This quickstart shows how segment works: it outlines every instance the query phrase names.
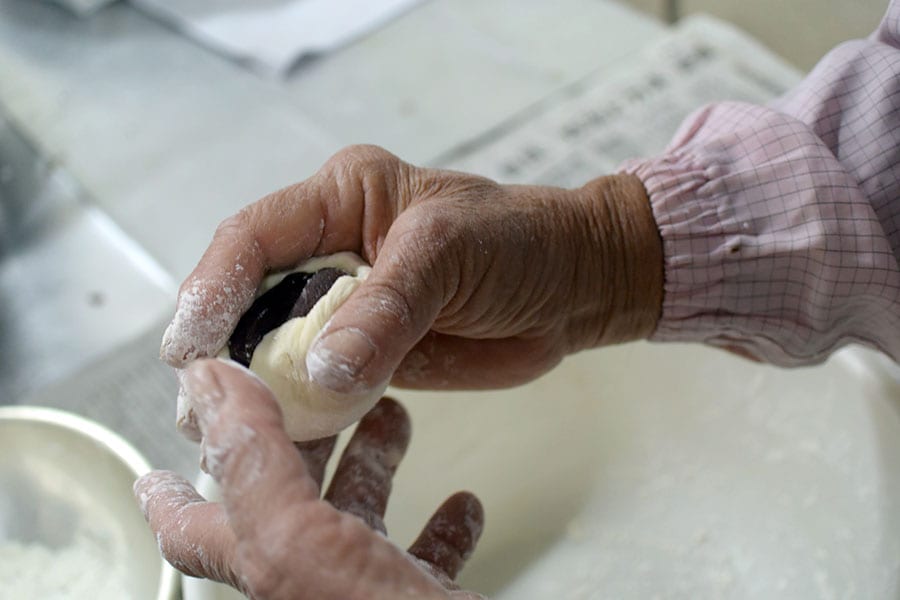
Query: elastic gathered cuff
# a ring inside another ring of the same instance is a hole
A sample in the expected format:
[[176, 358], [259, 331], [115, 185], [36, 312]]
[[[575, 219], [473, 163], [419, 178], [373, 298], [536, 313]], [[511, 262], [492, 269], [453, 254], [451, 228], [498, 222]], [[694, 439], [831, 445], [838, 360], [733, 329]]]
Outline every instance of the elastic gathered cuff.
[[733, 102], [705, 106], [687, 119], [665, 152], [660, 157], [627, 161], [620, 169], [643, 180], [662, 239], [665, 258], [665, 293], [662, 316], [652, 339], [663, 341], [693, 341], [733, 349], [774, 364], [790, 366], [819, 362], [847, 342], [859, 342], [880, 349], [900, 361], [900, 270], [878, 218], [856, 184], [832, 153], [804, 123], [770, 108]]

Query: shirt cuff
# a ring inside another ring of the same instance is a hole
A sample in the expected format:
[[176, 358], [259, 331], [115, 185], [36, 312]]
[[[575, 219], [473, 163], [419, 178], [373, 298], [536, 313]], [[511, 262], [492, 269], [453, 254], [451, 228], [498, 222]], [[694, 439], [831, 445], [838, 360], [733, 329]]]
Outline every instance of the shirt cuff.
[[660, 157], [627, 161], [621, 169], [643, 180], [663, 242], [665, 261], [665, 292], [662, 315], [652, 339], [670, 341], [698, 341], [735, 350], [767, 362], [788, 366], [818, 362], [847, 342], [859, 342], [878, 348], [900, 361], [900, 269], [873, 209], [837, 159], [804, 123], [768, 107], [730, 102], [706, 106], [687, 119], [665, 152]]

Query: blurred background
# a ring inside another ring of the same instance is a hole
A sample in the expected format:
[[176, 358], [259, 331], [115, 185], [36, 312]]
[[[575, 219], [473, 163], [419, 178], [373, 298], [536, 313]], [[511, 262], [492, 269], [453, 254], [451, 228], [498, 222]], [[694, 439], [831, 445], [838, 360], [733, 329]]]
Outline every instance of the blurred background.
[[670, 22], [695, 13], [709, 14], [733, 23], [758, 39], [800, 69], [808, 70], [831, 48], [843, 41], [867, 36], [878, 24], [885, 11], [887, 3], [882, 0], [856, 0], [849, 2], [838, 0], [754, 0], [750, 1], [730, 0], [627, 0], [629, 4], [649, 14]]
[[[0, 404], [40, 404], [79, 413], [120, 433], [154, 465], [195, 476], [198, 450], [174, 432], [175, 377], [157, 358], [160, 336], [172, 312], [179, 282], [190, 272], [220, 221], [262, 195], [309, 176], [341, 146], [377, 143], [413, 163], [463, 168], [506, 180], [576, 185], [614, 169], [624, 157], [659, 153], [683, 117], [704, 102], [727, 99], [764, 102], [793, 86], [834, 44], [872, 32], [888, 0], [273, 0], [258, 2], [202, 0], [0, 0]], [[640, 343], [577, 355], [540, 381], [517, 390], [453, 395], [397, 392], [412, 412], [416, 433], [387, 517], [389, 528], [405, 542], [442, 498], [461, 487], [479, 492], [487, 509], [489, 528], [463, 582], [498, 598], [899, 598], [900, 594], [900, 378], [895, 364], [856, 348], [816, 368], [786, 371], [748, 363], [708, 348]], [[199, 591], [186, 600], [222, 598]]]

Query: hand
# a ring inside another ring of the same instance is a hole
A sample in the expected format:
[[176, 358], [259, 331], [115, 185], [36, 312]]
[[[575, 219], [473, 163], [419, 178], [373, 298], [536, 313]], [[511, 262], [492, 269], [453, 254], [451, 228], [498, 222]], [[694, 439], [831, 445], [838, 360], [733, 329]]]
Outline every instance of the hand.
[[351, 147], [335, 155], [312, 178], [267, 196], [221, 224], [203, 258], [181, 288], [177, 312], [164, 338], [161, 355], [176, 368], [198, 357], [210, 356], [223, 346], [267, 271], [286, 269], [314, 255], [354, 250], [374, 266], [370, 276], [335, 314], [309, 352], [306, 367], [315, 383], [339, 392], [363, 392], [391, 379], [395, 385], [424, 388], [491, 388], [521, 384], [552, 368], [568, 353], [595, 346], [646, 337], [654, 330], [662, 303], [662, 251], [659, 236], [642, 183], [632, 175], [605, 176], [575, 190], [535, 186], [504, 186], [483, 178], [456, 172], [414, 167], [377, 147]]
[[280, 411], [267, 387], [237, 364], [207, 359], [193, 364], [186, 371], [185, 384], [196, 399], [194, 407], [203, 436], [202, 450], [206, 469], [222, 488], [223, 504], [206, 502], [186, 480], [171, 472], [155, 471], [136, 481], [135, 492], [166, 559], [183, 573], [227, 583], [255, 600], [456, 599], [476, 600], [480, 595], [458, 591], [451, 582], [475, 547], [483, 526], [482, 506], [472, 494], [458, 493], [443, 503], [406, 554], [386, 540], [382, 521], [394, 472], [408, 444], [410, 432], [409, 418], [400, 404], [385, 398], [363, 419], [344, 452], [323, 500], [318, 497], [326, 463], [334, 446], [334, 438], [298, 445], [300, 453], [283, 430]]

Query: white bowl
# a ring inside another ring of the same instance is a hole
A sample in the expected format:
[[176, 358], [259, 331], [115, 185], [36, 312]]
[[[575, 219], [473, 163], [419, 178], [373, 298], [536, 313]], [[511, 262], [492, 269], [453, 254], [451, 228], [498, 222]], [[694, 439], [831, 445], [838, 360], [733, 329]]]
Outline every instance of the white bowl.
[[151, 469], [145, 459], [121, 437], [95, 423], [63, 411], [31, 406], [0, 406], [0, 580], [13, 597], [106, 600], [171, 600], [178, 586], [174, 570], [161, 559], [156, 542], [133, 497], [132, 484], [137, 477]]

